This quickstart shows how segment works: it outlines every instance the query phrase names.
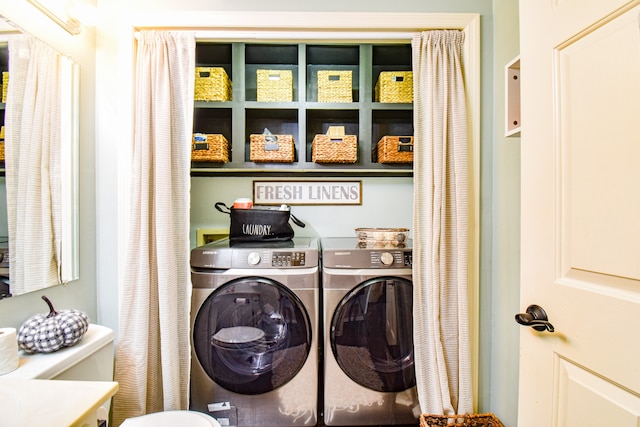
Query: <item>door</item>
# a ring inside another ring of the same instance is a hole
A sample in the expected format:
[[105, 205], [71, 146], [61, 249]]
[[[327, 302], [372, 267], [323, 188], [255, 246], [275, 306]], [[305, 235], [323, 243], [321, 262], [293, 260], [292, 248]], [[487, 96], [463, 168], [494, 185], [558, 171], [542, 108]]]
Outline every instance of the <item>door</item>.
[[267, 393], [284, 385], [294, 378], [302, 368], [309, 354], [311, 346], [311, 327], [308, 313], [299, 298], [289, 289], [277, 281], [262, 277], [243, 277], [228, 282], [214, 291], [199, 308], [193, 327], [193, 345], [198, 361], [208, 376], [217, 384], [230, 391], [245, 395], [253, 395]]
[[412, 312], [413, 285], [411, 281], [398, 277], [380, 277], [365, 281], [357, 286], [342, 299], [333, 314], [330, 329], [330, 337], [331, 349], [336, 361], [344, 373], [356, 383], [369, 389], [381, 392], [400, 392], [414, 387], [416, 383], [414, 366]]
[[638, 368], [640, 312], [640, 122], [640, 2], [617, 0], [520, 0], [522, 125], [522, 192], [521, 311], [534, 303], [544, 309], [556, 332], [521, 326], [519, 426], [636, 426], [640, 424], [640, 372]]

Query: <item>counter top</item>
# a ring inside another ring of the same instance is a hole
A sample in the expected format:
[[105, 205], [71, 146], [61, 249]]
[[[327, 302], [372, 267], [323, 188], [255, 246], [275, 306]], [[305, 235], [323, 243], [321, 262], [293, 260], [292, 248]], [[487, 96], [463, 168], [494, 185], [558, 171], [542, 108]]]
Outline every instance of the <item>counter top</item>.
[[43, 426], [52, 427], [74, 427], [95, 426], [96, 414], [99, 407], [116, 393], [118, 389], [118, 383], [109, 381], [81, 381], [16, 379], [0, 377], [0, 417], [2, 426], [23, 427]]

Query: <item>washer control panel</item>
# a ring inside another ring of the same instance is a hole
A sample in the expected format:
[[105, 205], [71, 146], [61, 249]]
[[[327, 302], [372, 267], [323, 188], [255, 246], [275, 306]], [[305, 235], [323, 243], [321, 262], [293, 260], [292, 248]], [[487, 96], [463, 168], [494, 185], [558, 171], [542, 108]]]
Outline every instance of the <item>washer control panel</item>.
[[305, 266], [305, 252], [274, 252], [272, 258], [271, 263], [272, 267], [294, 267]]

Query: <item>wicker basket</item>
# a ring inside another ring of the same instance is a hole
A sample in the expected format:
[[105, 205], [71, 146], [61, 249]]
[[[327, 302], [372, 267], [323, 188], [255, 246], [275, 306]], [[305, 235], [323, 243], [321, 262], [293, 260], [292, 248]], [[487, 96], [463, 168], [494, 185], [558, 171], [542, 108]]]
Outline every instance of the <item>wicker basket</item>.
[[312, 144], [312, 161], [318, 163], [355, 163], [357, 160], [357, 135], [346, 135], [334, 136], [319, 134], [314, 137]]
[[5, 145], [4, 141], [0, 141], [0, 161], [5, 161]]
[[257, 69], [257, 102], [291, 102], [293, 99], [293, 75], [291, 70], [275, 70]]
[[413, 163], [413, 136], [383, 136], [378, 142], [376, 146], [377, 162], [380, 163]]
[[232, 84], [224, 68], [218, 67], [196, 67], [195, 87], [194, 96], [194, 100], [199, 101], [227, 101], [232, 99]]
[[484, 414], [449, 415], [451, 416], [444, 415], [422, 414], [420, 418], [420, 427], [505, 427], [500, 420], [490, 413], [486, 413]]
[[250, 160], [253, 162], [275, 162], [290, 163], [294, 162], [295, 154], [294, 142], [293, 135], [276, 135], [252, 134], [250, 137]]
[[9, 71], [2, 72], [2, 103], [6, 103], [7, 99], [7, 93], [9, 78], [9, 73]]
[[191, 160], [195, 162], [207, 162], [224, 163], [229, 161], [229, 144], [226, 138], [221, 134], [207, 134], [197, 133], [193, 135], [192, 145]]
[[320, 70], [317, 74], [318, 96], [318, 102], [349, 103], [353, 101], [352, 92], [352, 70], [346, 70], [340, 71], [334, 70]]
[[389, 72], [381, 72], [375, 87], [375, 99], [377, 102], [388, 103], [413, 103], [413, 73], [410, 71], [391, 71]]

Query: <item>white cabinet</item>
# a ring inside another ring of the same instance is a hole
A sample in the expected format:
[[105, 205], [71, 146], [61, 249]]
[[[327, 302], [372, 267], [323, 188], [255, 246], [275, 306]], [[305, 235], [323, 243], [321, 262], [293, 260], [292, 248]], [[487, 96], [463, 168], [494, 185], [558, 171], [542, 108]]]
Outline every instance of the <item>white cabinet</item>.
[[520, 58], [516, 57], [505, 66], [505, 137], [520, 136], [521, 119], [520, 102]]

